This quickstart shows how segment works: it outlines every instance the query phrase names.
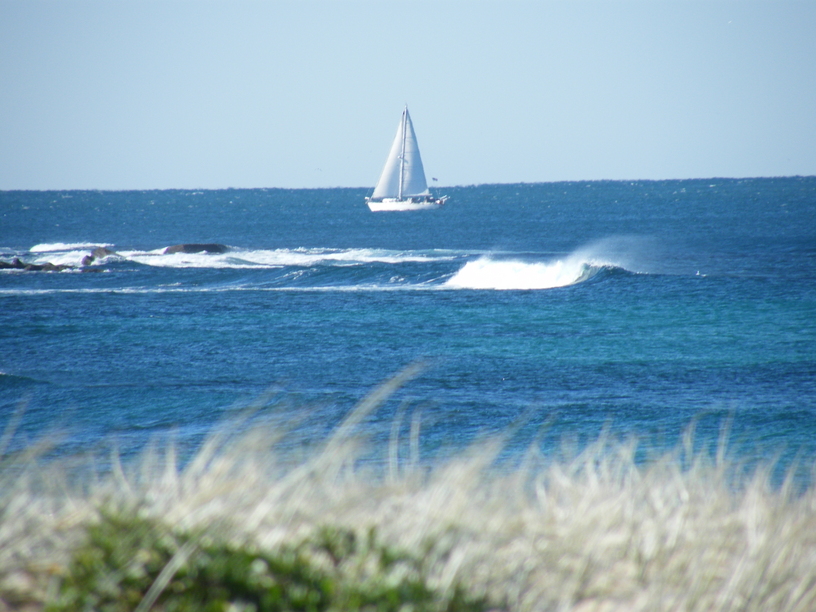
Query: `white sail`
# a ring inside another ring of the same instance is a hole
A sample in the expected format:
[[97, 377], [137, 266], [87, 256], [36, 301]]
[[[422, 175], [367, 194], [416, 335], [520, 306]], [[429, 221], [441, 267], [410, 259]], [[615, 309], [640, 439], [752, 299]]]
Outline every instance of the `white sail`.
[[403, 112], [395, 138], [379, 181], [373, 192], [372, 198], [402, 198], [420, 195], [425, 195], [429, 193], [415, 133], [410, 116], [406, 107]]
[[365, 198], [370, 211], [403, 211], [431, 209], [440, 207], [447, 201], [448, 196], [434, 197], [428, 188], [416, 138], [411, 119], [406, 106], [403, 112], [397, 132], [382, 173], [371, 197]]

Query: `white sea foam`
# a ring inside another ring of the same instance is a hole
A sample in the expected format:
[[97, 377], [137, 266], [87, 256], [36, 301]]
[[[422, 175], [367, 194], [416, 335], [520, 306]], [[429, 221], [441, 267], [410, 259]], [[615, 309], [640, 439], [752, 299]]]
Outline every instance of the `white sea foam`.
[[548, 289], [573, 285], [590, 279], [602, 269], [609, 267], [620, 268], [636, 272], [647, 271], [635, 262], [645, 259], [643, 253], [652, 248], [650, 240], [635, 237], [617, 236], [592, 243], [564, 257], [545, 261], [535, 261], [507, 258], [498, 258], [488, 255], [467, 263], [445, 283], [445, 287], [461, 289], [527, 290]]
[[53, 252], [45, 256], [40, 256], [33, 259], [33, 263], [40, 264], [50, 263], [56, 265], [66, 265], [75, 267], [80, 265], [82, 257], [88, 253], [86, 252], [69, 252], [65, 253], [57, 252]]
[[[374, 263], [398, 264], [409, 262], [427, 263], [456, 260], [462, 257], [463, 253], [446, 250], [408, 251], [357, 248], [347, 249], [314, 248], [250, 249], [233, 248], [224, 253], [164, 253], [165, 246], [152, 250], [125, 250], [115, 249], [118, 256], [137, 263], [154, 267], [214, 269], [218, 268], [249, 269], [263, 267], [310, 267], [318, 265], [353, 266]], [[87, 256], [97, 247], [112, 248], [116, 245], [105, 243], [42, 243], [31, 248], [29, 252], [39, 254], [38, 263], [50, 262], [55, 264], [80, 265], [83, 257]]]
[[525, 290], [546, 289], [567, 286], [586, 280], [594, 274], [598, 269], [580, 258], [573, 257], [549, 262], [529, 262], [517, 260], [496, 260], [489, 257], [484, 257], [469, 262], [444, 284], [448, 287], [465, 289]]
[[285, 267], [289, 266], [302, 267], [309, 267], [317, 265], [330, 265], [349, 266], [373, 263], [390, 263], [447, 261], [457, 258], [456, 254], [444, 251], [421, 252], [413, 251], [406, 252], [371, 249], [341, 249], [300, 248], [296, 249], [249, 250], [233, 249], [225, 253], [182, 253], [164, 254], [162, 249], [148, 252], [141, 251], [119, 252], [124, 256], [133, 261], [147, 265], [159, 267], [194, 268], [232, 268]]
[[85, 294], [130, 294], [134, 295], [157, 294], [188, 293], [194, 294], [205, 293], [258, 292], [281, 293], [326, 293], [373, 292], [403, 292], [437, 290], [444, 289], [444, 287], [424, 284], [370, 284], [319, 286], [259, 286], [250, 284], [244, 285], [216, 286], [178, 286], [166, 285], [155, 287], [120, 287], [115, 289], [105, 288], [59, 289], [7, 289], [0, 287], [0, 296], [26, 295]]
[[114, 245], [102, 243], [44, 243], [33, 246], [29, 251], [33, 253], [58, 252], [82, 250], [92, 250], [97, 247], [111, 247]]

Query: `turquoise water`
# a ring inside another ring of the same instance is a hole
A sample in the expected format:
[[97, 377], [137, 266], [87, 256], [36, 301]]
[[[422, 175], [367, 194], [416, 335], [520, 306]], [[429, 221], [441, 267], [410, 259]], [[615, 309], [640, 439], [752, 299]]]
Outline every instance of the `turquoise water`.
[[[510, 447], [524, 449], [546, 425], [543, 450], [565, 436], [589, 441], [606, 426], [618, 435], [636, 435], [654, 445], [673, 445], [694, 418], [701, 443], [712, 440], [730, 419], [735, 453], [756, 457], [816, 457], [816, 177], [771, 179], [556, 183], [449, 187], [450, 202], [438, 211], [372, 214], [363, 203], [366, 189], [97, 192], [0, 192], [0, 260], [75, 265], [63, 272], [0, 271], [0, 427], [20, 405], [26, 409], [15, 445], [57, 428], [66, 433], [65, 452], [104, 447], [113, 437], [126, 453], [168, 432], [193, 444], [218, 423], [258, 401], [264, 406], [258, 418], [297, 418], [299, 437], [318, 440], [375, 386], [412, 362], [423, 360], [427, 368], [382, 406], [365, 427], [377, 439], [386, 439], [396, 415], [421, 412], [426, 456], [522, 424]], [[226, 253], [162, 254], [165, 247], [181, 243], [219, 243], [230, 247]], [[100, 244], [116, 253], [83, 267], [80, 261]]]

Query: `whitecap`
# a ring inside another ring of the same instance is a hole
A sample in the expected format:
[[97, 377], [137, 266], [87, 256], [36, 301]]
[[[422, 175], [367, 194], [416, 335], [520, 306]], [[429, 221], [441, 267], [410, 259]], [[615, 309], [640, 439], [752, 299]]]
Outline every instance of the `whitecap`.
[[588, 280], [604, 268], [618, 268], [632, 270], [635, 254], [644, 244], [641, 240], [628, 237], [614, 237], [595, 242], [578, 250], [567, 256], [546, 261], [530, 261], [525, 259], [503, 258], [487, 255], [468, 262], [445, 283], [444, 287], [462, 289], [529, 290], [546, 289], [569, 286]]
[[422, 251], [400, 251], [373, 249], [343, 249], [309, 248], [302, 247], [293, 249], [231, 249], [225, 253], [182, 253], [164, 254], [162, 250], [147, 252], [119, 252], [129, 259], [149, 266], [183, 268], [231, 268], [235, 269], [250, 268], [310, 267], [318, 265], [353, 266], [375, 263], [397, 264], [409, 262], [425, 263], [454, 260], [462, 256], [451, 252], [439, 251], [426, 252]]
[[518, 260], [496, 260], [489, 257], [483, 257], [467, 263], [445, 283], [445, 287], [463, 289], [526, 290], [547, 289], [572, 285], [588, 279], [600, 269], [579, 258], [574, 257], [550, 262], [529, 262]]
[[99, 247], [111, 247], [115, 245], [104, 243], [91, 243], [84, 242], [80, 243], [48, 243], [38, 244], [28, 249], [32, 253], [59, 252], [92, 249]]

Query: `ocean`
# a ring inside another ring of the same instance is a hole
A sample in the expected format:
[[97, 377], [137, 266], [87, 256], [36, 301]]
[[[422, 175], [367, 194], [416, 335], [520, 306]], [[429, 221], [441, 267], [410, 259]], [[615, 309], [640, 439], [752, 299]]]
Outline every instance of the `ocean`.
[[[674, 447], [691, 426], [698, 448], [714, 447], [727, 431], [730, 453], [740, 461], [779, 460], [781, 468], [816, 462], [816, 177], [578, 182], [461, 186], [435, 190], [450, 202], [434, 211], [371, 213], [363, 202], [370, 189], [253, 189], [131, 191], [0, 191], [0, 261], [69, 266], [57, 271], [0, 270], [0, 429], [13, 433], [9, 448], [22, 448], [45, 436], [59, 435], [59, 453], [74, 454], [117, 448], [127, 458], [152, 440], [170, 438], [193, 450], [209, 432], [236, 418], [281, 420], [290, 431], [281, 444], [297, 448], [323, 440], [369, 392], [408, 366], [422, 363], [421, 372], [392, 394], [361, 427], [374, 446], [418, 426], [421, 455], [430, 462], [484, 437], [506, 436], [506, 461], [534, 446], [548, 454], [568, 442], [579, 446], [602, 435], [641, 439], [644, 452]], [[211, 245], [208, 251], [164, 253], [178, 244]]]

